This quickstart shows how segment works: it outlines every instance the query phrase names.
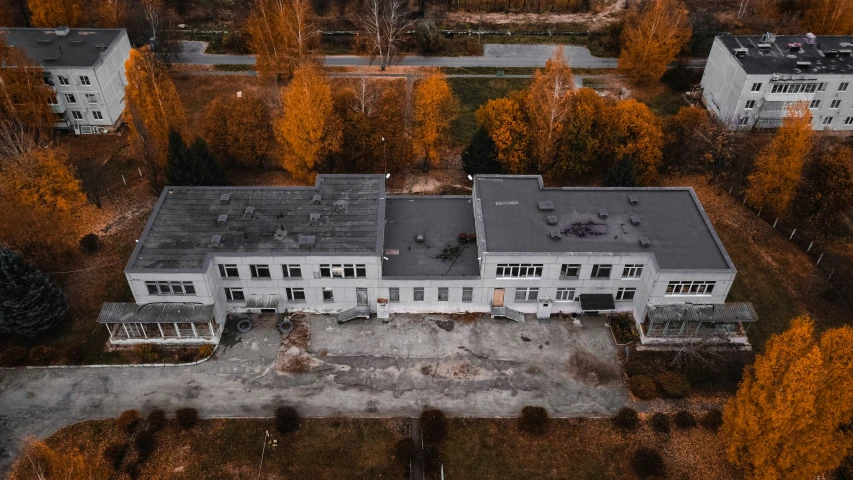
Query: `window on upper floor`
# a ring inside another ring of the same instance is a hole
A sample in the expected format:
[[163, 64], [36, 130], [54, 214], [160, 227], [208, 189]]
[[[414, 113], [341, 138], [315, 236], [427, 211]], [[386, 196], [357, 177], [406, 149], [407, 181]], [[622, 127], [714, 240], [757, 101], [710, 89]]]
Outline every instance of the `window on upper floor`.
[[745, 109], [748, 110], [753, 109], [755, 105], [755, 100], [747, 100], [745, 103]]
[[753, 83], [751, 89], [752, 92], [756, 92], [761, 91], [762, 83]]
[[414, 287], [413, 290], [413, 297], [414, 301], [424, 301], [424, 288], [422, 287]]
[[543, 264], [497, 264], [496, 277], [499, 278], [541, 278], [543, 270]]
[[669, 282], [666, 291], [666, 295], [709, 295], [714, 291], [715, 281], [675, 281], [673, 282]]
[[218, 267], [221, 278], [239, 278], [239, 272], [236, 264], [219, 264]]
[[57, 105], [58, 103], [58, 99], [55, 97], [49, 97], [48, 100], [48, 104], [51, 105]]
[[616, 301], [629, 301], [633, 300], [636, 292], [636, 288], [618, 288], [615, 298]]
[[244, 293], [242, 288], [237, 288], [225, 287], [225, 292], [227, 301], [234, 301], [232, 302], [240, 301], [244, 301], [245, 299]]
[[282, 269], [283, 277], [288, 278], [300, 278], [302, 277], [301, 273], [301, 269], [300, 265], [296, 264], [288, 264], [286, 265], [282, 265]]
[[846, 117], [844, 121], [844, 125], [849, 125], [853, 124], [853, 117]]
[[66, 103], [72, 104], [76, 104], [77, 102], [76, 98], [74, 94], [65, 94], [65, 97]]
[[90, 78], [87, 76], [80, 76], [80, 83], [85, 86], [89, 86], [91, 85]]
[[389, 301], [392, 302], [399, 302], [400, 300], [399, 293], [399, 288], [395, 287], [391, 287], [393, 288], [389, 288]]
[[462, 292], [462, 302], [472, 302], [473, 294], [473, 287], [463, 287]]
[[270, 270], [268, 265], [250, 265], [251, 278], [271, 278]]
[[833, 117], [829, 116], [831, 117], [825, 117], [823, 118], [822, 125], [826, 126], [831, 124], [833, 120]]
[[83, 119], [83, 115], [82, 112], [78, 111], [71, 111], [72, 115], [72, 118], [76, 120], [81, 120]]
[[534, 287], [528, 287], [524, 288], [515, 288], [515, 301], [520, 302], [529, 302], [536, 301], [538, 298], [539, 289]]
[[826, 88], [827, 84], [825, 83], [820, 83], [819, 82], [817, 91], [824, 92], [822, 91], [826, 91]]
[[575, 297], [575, 288], [558, 288], [556, 294], [556, 301], [560, 301], [564, 302], [573, 301]]
[[841, 101], [842, 100], [833, 100], [831, 103], [830, 108], [833, 109], [837, 109], [840, 107]]
[[748, 126], [749, 121], [749, 117], [741, 117], [739, 120], [739, 126]]
[[623, 269], [622, 277], [623, 279], [638, 278], [642, 276], [643, 269], [643, 265], [639, 264], [626, 264]]
[[97, 99], [95, 94], [87, 93], [86, 95], [85, 93], [86, 99], [86, 101], [91, 104], [93, 104], [97, 103]]
[[847, 91], [849, 84], [848, 82], [843, 82], [839, 84], [838, 91], [841, 92]]
[[333, 302], [334, 300], [334, 294], [332, 289], [328, 288], [323, 288], [322, 292], [323, 296], [323, 301], [326, 302]]
[[613, 266], [609, 264], [597, 264], [593, 266], [591, 276], [591, 278], [596, 279], [603, 279], [610, 278], [611, 271]]
[[297, 302], [304, 302], [306, 297], [303, 288], [286, 288], [286, 296], [288, 301]]
[[449, 289], [446, 287], [439, 287], [438, 290], [438, 301], [448, 301], [449, 297]]
[[366, 266], [362, 264], [324, 264], [320, 266], [320, 276], [323, 278], [366, 278]]
[[561, 267], [560, 277], [565, 278], [576, 278], [579, 276], [580, 268], [580, 264], [563, 264]]
[[103, 120], [102, 112], [98, 111], [92, 111], [93, 118], [96, 120]]
[[820, 104], [820, 100], [812, 100], [809, 105], [810, 110], [811, 109], [815, 109], [818, 108]]
[[68, 85], [70, 84], [69, 79], [67, 76], [62, 75], [58, 75], [57, 77], [60, 85]]
[[145, 283], [149, 294], [154, 295], [194, 295], [196, 293], [193, 282], [173, 281], [147, 281]]

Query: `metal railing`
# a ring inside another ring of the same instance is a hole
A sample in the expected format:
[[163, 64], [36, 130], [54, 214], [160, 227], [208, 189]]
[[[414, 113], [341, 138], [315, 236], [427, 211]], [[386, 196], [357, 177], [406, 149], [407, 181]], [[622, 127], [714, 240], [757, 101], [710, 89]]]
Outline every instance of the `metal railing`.
[[352, 320], [356, 318], [370, 318], [371, 312], [369, 306], [357, 306], [357, 307], [346, 310], [342, 312], [338, 315], [338, 323], [342, 324]]

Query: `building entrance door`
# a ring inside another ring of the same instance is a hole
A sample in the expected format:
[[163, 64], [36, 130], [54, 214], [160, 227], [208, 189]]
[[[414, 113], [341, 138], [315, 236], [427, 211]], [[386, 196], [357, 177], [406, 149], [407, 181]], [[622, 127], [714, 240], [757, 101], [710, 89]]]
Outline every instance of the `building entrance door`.
[[504, 288], [495, 288], [494, 290], [492, 306], [497, 307], [504, 307]]
[[368, 297], [367, 288], [357, 288], [357, 305], [360, 306], [368, 306]]

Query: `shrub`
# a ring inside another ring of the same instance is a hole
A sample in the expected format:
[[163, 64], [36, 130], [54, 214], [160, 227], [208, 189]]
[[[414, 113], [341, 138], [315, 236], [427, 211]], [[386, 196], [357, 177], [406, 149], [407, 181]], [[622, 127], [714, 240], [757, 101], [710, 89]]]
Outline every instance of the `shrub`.
[[196, 360], [201, 360], [209, 357], [213, 354], [214, 350], [214, 345], [204, 345], [199, 348], [196, 356]]
[[31, 363], [37, 365], [47, 365], [54, 362], [57, 357], [57, 353], [54, 348], [45, 346], [36, 346], [29, 351], [28, 358]]
[[436, 409], [427, 409], [422, 412], [419, 419], [419, 423], [423, 440], [425, 444], [436, 445], [443, 441], [447, 434], [447, 420], [443, 411]]
[[676, 413], [674, 421], [675, 425], [680, 428], [685, 429], [694, 428], [697, 424], [696, 420], [692, 413], [683, 410]]
[[137, 433], [134, 439], [134, 444], [137, 450], [140, 462], [147, 460], [156, 447], [156, 440], [153, 432], [148, 429], [144, 429]]
[[634, 321], [632, 316], [627, 314], [619, 314], [612, 316], [610, 321], [614, 335], [620, 344], [624, 344], [639, 340], [639, 336], [634, 330]]
[[422, 20], [416, 25], [415, 32], [415, 38], [420, 48], [421, 52], [426, 53], [434, 53], [442, 48], [443, 40], [441, 32], [434, 22], [430, 20]]
[[167, 417], [165, 411], [156, 407], [155, 409], [148, 414], [147, 419], [148, 429], [154, 432], [161, 430], [165, 426], [167, 421]]
[[0, 366], [7, 367], [13, 367], [22, 364], [28, 357], [28, 350], [25, 348], [17, 346], [11, 346], [0, 352]]
[[117, 419], [115, 425], [117, 429], [128, 434], [132, 434], [138, 425], [140, 418], [139, 411], [131, 409], [123, 412], [120, 415]]
[[639, 423], [639, 419], [636, 411], [625, 406], [624, 408], [620, 409], [616, 416], [612, 417], [612, 422], [616, 427], [626, 431], [635, 429]]
[[182, 429], [187, 430], [191, 429], [197, 424], [198, 420], [198, 413], [197, 409], [185, 407], [178, 409], [175, 413], [175, 417], [179, 425]]
[[670, 423], [669, 418], [666, 414], [658, 412], [654, 414], [651, 418], [651, 426], [654, 431], [660, 433], [670, 433]]
[[86, 254], [91, 254], [95, 253], [98, 249], [99, 245], [99, 238], [97, 234], [93, 233], [89, 233], [81, 238], [79, 241], [80, 250]]
[[285, 434], [298, 430], [300, 417], [296, 409], [291, 406], [281, 406], [276, 409], [275, 414], [275, 420], [276, 428], [280, 433]]
[[104, 459], [111, 465], [114, 470], [118, 470], [120, 467], [127, 451], [127, 444], [119, 442], [115, 442], [110, 444], [104, 449], [103, 454]]
[[658, 382], [665, 396], [672, 398], [682, 398], [688, 395], [691, 391], [691, 387], [688, 381], [682, 376], [673, 372], [666, 372], [658, 377]]
[[440, 449], [437, 444], [425, 444], [423, 450], [423, 463], [424, 473], [428, 476], [434, 476], [439, 472], [442, 462]]
[[136, 346], [135, 350], [140, 359], [144, 363], [154, 363], [159, 362], [160, 356], [158, 351], [154, 345], [146, 344], [142, 344]]
[[723, 419], [721, 411], [716, 409], [712, 409], [705, 413], [701, 418], [700, 423], [706, 428], [713, 431], [718, 431], [723, 424]]
[[64, 359], [67, 363], [75, 365], [83, 363], [85, 356], [85, 351], [82, 346], [78, 345], [72, 345], [64, 348], [62, 355]]
[[546, 431], [549, 419], [547, 411], [543, 407], [531, 406], [525, 406], [522, 410], [519, 420], [519, 426], [521, 430], [531, 434], [541, 435]]
[[645, 363], [644, 365], [641, 361], [634, 359], [636, 360], [631, 360], [625, 363], [624, 366], [625, 373], [630, 377], [638, 375], [647, 375], [648, 373]]
[[638, 398], [646, 400], [656, 398], [657, 393], [654, 381], [649, 377], [645, 375], [635, 375], [629, 379], [629, 386], [632, 393]]
[[665, 477], [665, 466], [663, 458], [659, 452], [655, 448], [641, 447], [636, 450], [632, 457], [632, 465], [636, 474], [641, 478], [658, 477]]
[[408, 466], [415, 448], [414, 442], [410, 437], [406, 437], [401, 439], [396, 442], [395, 447], [395, 457], [400, 464]]

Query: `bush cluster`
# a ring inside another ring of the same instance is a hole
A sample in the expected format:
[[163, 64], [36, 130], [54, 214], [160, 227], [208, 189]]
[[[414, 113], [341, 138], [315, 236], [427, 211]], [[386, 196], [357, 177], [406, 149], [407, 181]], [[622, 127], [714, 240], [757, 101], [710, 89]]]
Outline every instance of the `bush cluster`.
[[103, 454], [104, 459], [112, 466], [114, 470], [118, 470], [120, 468], [127, 451], [127, 444], [120, 442], [112, 442], [104, 449]]
[[436, 445], [442, 442], [446, 438], [448, 425], [446, 417], [443, 411], [436, 409], [428, 409], [423, 411], [419, 419], [419, 424], [423, 441], [427, 444]]
[[181, 408], [175, 411], [175, 417], [177, 421], [179, 426], [184, 430], [190, 430], [197, 424], [198, 420], [198, 410], [194, 408]]
[[665, 396], [672, 398], [685, 398], [691, 391], [691, 387], [689, 382], [682, 376], [673, 372], [665, 372], [657, 378], [659, 384]]
[[665, 464], [662, 455], [656, 449], [647, 447], [641, 447], [636, 450], [632, 456], [631, 462], [635, 472], [640, 478], [658, 477], [665, 478]]
[[716, 409], [712, 409], [705, 413], [699, 422], [706, 428], [713, 431], [718, 431], [722, 427], [723, 423], [723, 419], [722, 412]]
[[115, 426], [120, 431], [131, 435], [136, 429], [140, 420], [139, 411], [131, 409], [132, 410], [127, 410], [121, 413], [117, 419]]
[[543, 435], [547, 429], [549, 417], [547, 412], [543, 407], [533, 406], [525, 406], [522, 410], [519, 420], [519, 426], [521, 430], [534, 435]]
[[48, 365], [56, 361], [58, 356], [55, 348], [46, 346], [35, 346], [29, 352], [28, 357], [30, 362], [35, 365]]
[[91, 254], [95, 253], [98, 249], [99, 245], [99, 238], [97, 234], [93, 233], [89, 233], [81, 238], [79, 241], [80, 250], [86, 254]]
[[291, 406], [281, 406], [276, 409], [275, 414], [275, 425], [279, 433], [284, 434], [290, 433], [298, 430], [300, 417], [296, 409]]
[[682, 429], [687, 429], [694, 428], [697, 424], [696, 420], [693, 414], [687, 411], [682, 410], [676, 413], [674, 421], [675, 425]]
[[134, 438], [134, 444], [137, 450], [140, 462], [143, 462], [147, 460], [156, 448], [156, 440], [153, 432], [149, 429], [144, 429], [139, 431]]
[[148, 414], [147, 419], [148, 429], [154, 432], [161, 430], [167, 423], [167, 417], [165, 411], [156, 407], [155, 409]]
[[0, 352], [0, 366], [7, 367], [12, 367], [21, 365], [28, 357], [28, 350], [25, 348], [17, 346], [11, 346]]
[[65, 361], [70, 364], [74, 365], [78, 365], [84, 362], [85, 356], [85, 351], [82, 346], [78, 345], [72, 345], [67, 347], [63, 350], [62, 355]]
[[214, 350], [214, 345], [204, 345], [198, 348], [198, 352], [195, 358], [197, 360], [201, 360], [209, 357], [213, 354]]
[[635, 375], [629, 379], [629, 386], [632, 393], [638, 398], [646, 400], [656, 398], [657, 394], [655, 383], [651, 378], [645, 375]]
[[652, 428], [655, 432], [667, 434], [671, 432], [669, 417], [664, 413], [659, 412], [652, 415], [650, 423]]
[[616, 427], [626, 431], [635, 429], [639, 424], [639, 419], [636, 411], [625, 406], [624, 408], [620, 409], [616, 416], [612, 417], [612, 422]]
[[138, 345], [135, 349], [140, 359], [144, 363], [157, 363], [160, 359], [160, 355], [158, 350], [154, 345], [146, 344], [141, 344], [143, 345]]

